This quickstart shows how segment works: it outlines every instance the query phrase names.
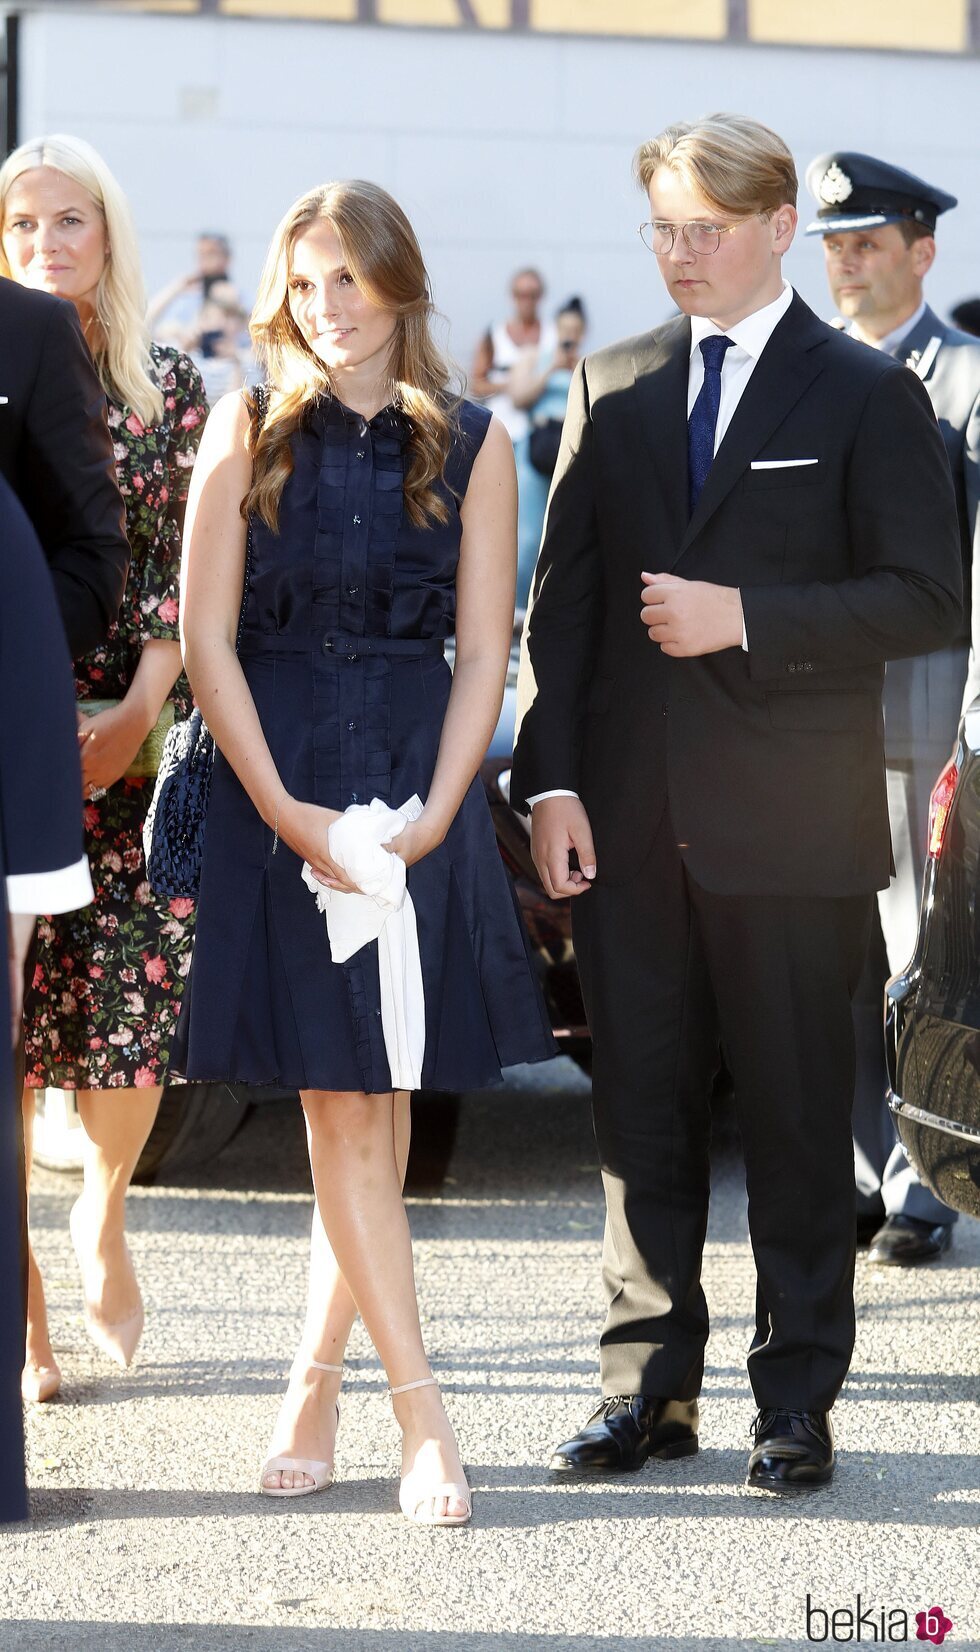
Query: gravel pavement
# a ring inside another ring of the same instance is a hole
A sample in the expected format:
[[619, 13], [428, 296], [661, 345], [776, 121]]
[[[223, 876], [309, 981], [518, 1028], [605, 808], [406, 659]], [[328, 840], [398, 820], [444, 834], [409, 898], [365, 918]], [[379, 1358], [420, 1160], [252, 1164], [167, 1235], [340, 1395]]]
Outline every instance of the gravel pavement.
[[606, 1652], [625, 1646], [700, 1652], [746, 1646], [807, 1646], [807, 1596], [812, 1638], [824, 1638], [824, 1612], [864, 1611], [863, 1627], [838, 1616], [837, 1640], [903, 1640], [918, 1645], [915, 1612], [938, 1605], [953, 1624], [948, 1647], [980, 1646], [977, 1525], [980, 1512], [980, 1426], [978, 1422], [980, 1225], [961, 1220], [951, 1255], [916, 1273], [858, 1267], [859, 1331], [851, 1378], [835, 1414], [841, 1455], [834, 1487], [796, 1503], [753, 1496], [742, 1489], [753, 1408], [743, 1366], [751, 1329], [753, 1282], [738, 1145], [729, 1116], [721, 1115], [704, 1280], [713, 1318], [703, 1395], [700, 1455], [610, 1484], [553, 1483], [545, 1468], [550, 1447], [582, 1423], [597, 1392], [595, 1343], [602, 1310], [599, 1270], [602, 1206], [588, 1114], [588, 1082], [564, 1059], [532, 1072], [519, 1069], [504, 1090], [467, 1098], [443, 1195], [410, 1201], [429, 1351], [461, 1439], [475, 1494], [475, 1523], [465, 1531], [415, 1529], [396, 1512], [397, 1435], [376, 1358], [360, 1327], [353, 1340], [332, 1490], [294, 1503], [259, 1499], [254, 1482], [301, 1326], [311, 1199], [298, 1106], [258, 1107], [224, 1154], [208, 1167], [130, 1195], [130, 1238], [147, 1305], [147, 1329], [132, 1370], [116, 1372], [86, 1340], [66, 1222], [74, 1184], [53, 1173], [38, 1173], [33, 1198], [35, 1232], [65, 1384], [62, 1399], [28, 1415], [33, 1521], [0, 1532], [0, 1647], [7, 1652], [499, 1652]]

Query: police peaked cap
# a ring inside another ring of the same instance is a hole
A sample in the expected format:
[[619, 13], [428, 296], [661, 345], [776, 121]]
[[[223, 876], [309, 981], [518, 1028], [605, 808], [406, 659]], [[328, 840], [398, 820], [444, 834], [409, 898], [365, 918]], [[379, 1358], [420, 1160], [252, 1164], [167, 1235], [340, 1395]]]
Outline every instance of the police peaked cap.
[[934, 232], [938, 215], [957, 206], [957, 199], [903, 169], [861, 153], [851, 152], [832, 152], [817, 157], [807, 169], [805, 183], [819, 205], [817, 218], [806, 227], [806, 235], [870, 228], [907, 220]]

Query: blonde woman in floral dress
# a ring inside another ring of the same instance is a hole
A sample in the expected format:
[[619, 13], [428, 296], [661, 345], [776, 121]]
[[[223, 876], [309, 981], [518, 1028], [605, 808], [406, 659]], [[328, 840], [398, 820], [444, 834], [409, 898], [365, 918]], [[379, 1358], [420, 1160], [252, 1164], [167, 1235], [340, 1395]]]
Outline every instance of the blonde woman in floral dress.
[[[129, 1365], [144, 1324], [142, 1300], [125, 1239], [125, 1194], [156, 1115], [191, 948], [193, 902], [155, 899], [146, 880], [141, 835], [153, 782], [126, 774], [169, 698], [180, 717], [189, 709], [178, 644], [178, 583], [181, 529], [189, 477], [207, 409], [199, 374], [186, 356], [146, 338], [142, 279], [135, 233], [126, 199], [100, 156], [79, 139], [60, 136], [23, 145], [0, 168], [0, 273], [74, 302], [104, 385], [133, 561], [122, 609], [105, 645], [77, 665], [78, 700], [117, 702], [80, 722], [86, 840], [95, 891], [95, 904], [79, 912], [40, 921], [37, 965], [27, 1007], [25, 1120], [29, 1170], [34, 1087], [73, 1087], [84, 1134], [84, 1188], [69, 1221], [81, 1273], [86, 1327], [99, 1348], [119, 1364]], [[49, 1337], [41, 1275], [31, 1256], [24, 1397], [42, 1401], [59, 1391], [60, 1375]]]

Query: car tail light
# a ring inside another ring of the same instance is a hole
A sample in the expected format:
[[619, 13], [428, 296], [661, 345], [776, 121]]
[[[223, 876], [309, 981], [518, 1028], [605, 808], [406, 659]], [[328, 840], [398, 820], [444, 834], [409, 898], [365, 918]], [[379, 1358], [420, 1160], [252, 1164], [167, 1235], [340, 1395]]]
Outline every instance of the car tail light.
[[930, 802], [928, 856], [936, 859], [940, 854], [958, 780], [958, 768], [955, 760], [950, 760], [940, 775], [932, 792]]

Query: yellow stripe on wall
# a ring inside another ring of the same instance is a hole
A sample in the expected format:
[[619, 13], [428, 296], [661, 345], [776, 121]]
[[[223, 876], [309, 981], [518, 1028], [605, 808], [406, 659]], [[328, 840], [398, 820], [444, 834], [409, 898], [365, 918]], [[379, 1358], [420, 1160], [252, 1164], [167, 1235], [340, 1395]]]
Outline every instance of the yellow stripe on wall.
[[724, 39], [728, 31], [728, 0], [530, 0], [530, 19], [532, 28], [543, 32], [658, 37], [678, 36], [689, 38]]
[[749, 33], [752, 41], [851, 47], [961, 51], [969, 45], [968, 0], [824, 0], [812, 5], [801, 0], [749, 0]]
[[357, 21], [357, 0], [220, 0], [220, 8], [223, 14], [272, 18], [315, 19], [337, 21]]

